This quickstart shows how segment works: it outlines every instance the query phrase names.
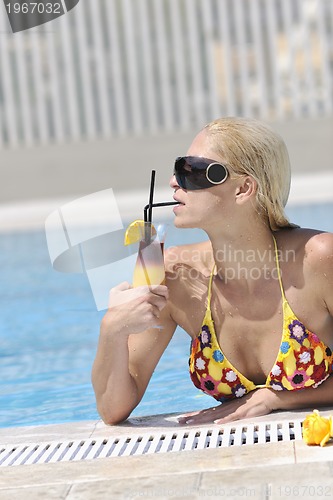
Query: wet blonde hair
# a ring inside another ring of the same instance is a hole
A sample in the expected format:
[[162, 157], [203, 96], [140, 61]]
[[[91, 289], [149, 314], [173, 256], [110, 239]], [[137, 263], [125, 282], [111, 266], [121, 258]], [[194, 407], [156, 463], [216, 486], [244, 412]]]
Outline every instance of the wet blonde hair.
[[287, 202], [290, 190], [291, 172], [288, 151], [282, 138], [269, 126], [257, 120], [244, 118], [227, 117], [215, 120], [207, 124], [204, 128], [210, 140], [212, 150], [217, 154], [228, 168], [231, 174], [252, 176], [256, 181], [258, 186], [256, 196], [258, 211], [266, 220], [272, 232], [284, 227], [296, 227], [290, 223], [284, 212], [284, 208]]

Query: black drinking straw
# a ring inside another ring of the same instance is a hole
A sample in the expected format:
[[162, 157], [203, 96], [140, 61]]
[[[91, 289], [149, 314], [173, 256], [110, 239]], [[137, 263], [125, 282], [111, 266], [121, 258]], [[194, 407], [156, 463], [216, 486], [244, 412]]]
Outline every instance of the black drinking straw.
[[147, 204], [144, 208], [144, 221], [148, 222], [148, 214], [147, 216], [148, 209], [157, 207], [170, 206], [179, 204], [179, 203], [175, 201], [173, 202], [163, 202], [157, 203], [151, 204], [153, 205]]
[[145, 241], [148, 245], [149, 244], [151, 240], [151, 232], [152, 216], [153, 198], [154, 194], [155, 178], [156, 171], [152, 169], [151, 176], [151, 181], [150, 186], [149, 199], [148, 210], [144, 212], [145, 232]]
[[148, 221], [151, 225], [152, 221], [152, 211], [153, 201], [155, 182], [155, 177], [156, 171], [152, 169], [151, 176], [150, 192], [149, 199], [149, 204], [148, 217]]
[[149, 198], [149, 202], [144, 208], [144, 212], [145, 232], [145, 239], [146, 243], [150, 243], [151, 235], [152, 213], [152, 207], [158, 207], [174, 205], [178, 204], [178, 202], [169, 202], [153, 203], [154, 191], [155, 181], [155, 177], [156, 171], [152, 169], [151, 178], [150, 191]]

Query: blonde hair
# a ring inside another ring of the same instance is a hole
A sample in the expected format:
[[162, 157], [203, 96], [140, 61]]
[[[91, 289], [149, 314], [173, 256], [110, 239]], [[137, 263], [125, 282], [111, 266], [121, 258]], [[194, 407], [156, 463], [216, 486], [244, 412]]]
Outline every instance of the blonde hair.
[[296, 227], [290, 223], [284, 212], [284, 208], [287, 202], [290, 190], [291, 172], [288, 151], [282, 138], [269, 126], [255, 119], [231, 117], [216, 119], [208, 124], [204, 128], [211, 142], [212, 150], [218, 155], [228, 168], [231, 174], [252, 176], [256, 181], [258, 186], [256, 196], [258, 211], [266, 220], [272, 232], [284, 227]]

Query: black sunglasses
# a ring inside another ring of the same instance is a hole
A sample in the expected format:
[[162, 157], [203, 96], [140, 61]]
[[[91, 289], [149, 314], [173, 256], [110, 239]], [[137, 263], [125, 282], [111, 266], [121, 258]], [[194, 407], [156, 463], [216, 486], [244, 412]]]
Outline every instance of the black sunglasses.
[[178, 185], [182, 188], [188, 190], [198, 190], [212, 187], [212, 186], [221, 184], [226, 181], [228, 174], [227, 168], [222, 164], [214, 160], [201, 157], [189, 156], [182, 157], [177, 157], [175, 161], [174, 172]]

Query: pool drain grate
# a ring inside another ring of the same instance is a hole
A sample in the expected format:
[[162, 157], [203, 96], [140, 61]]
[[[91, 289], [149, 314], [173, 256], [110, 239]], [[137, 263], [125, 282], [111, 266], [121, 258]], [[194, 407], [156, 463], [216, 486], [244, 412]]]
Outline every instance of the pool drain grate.
[[283, 441], [298, 440], [302, 439], [302, 427], [301, 420], [295, 421], [265, 422], [254, 425], [234, 425], [210, 428], [194, 428], [190, 430], [183, 429], [164, 432], [133, 434], [128, 436], [101, 438], [91, 438], [85, 439], [27, 444], [0, 446], [0, 467], [69, 461], [76, 461], [110, 457], [129, 456], [135, 456], [147, 454], [193, 450], [208, 448], [223, 448], [232, 446], [253, 445], [257, 443], [266, 443]]

